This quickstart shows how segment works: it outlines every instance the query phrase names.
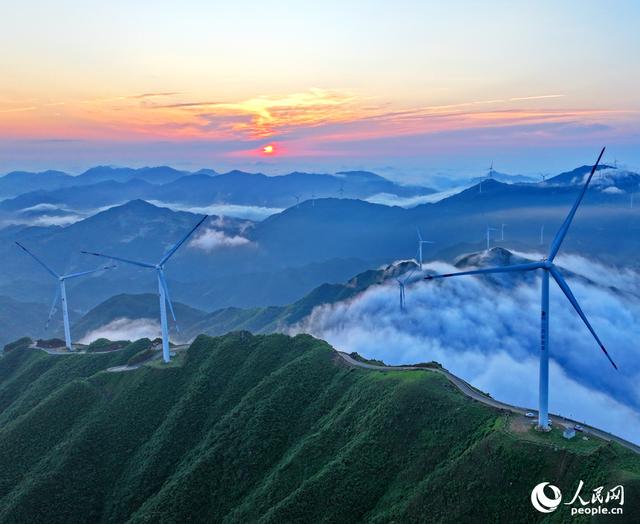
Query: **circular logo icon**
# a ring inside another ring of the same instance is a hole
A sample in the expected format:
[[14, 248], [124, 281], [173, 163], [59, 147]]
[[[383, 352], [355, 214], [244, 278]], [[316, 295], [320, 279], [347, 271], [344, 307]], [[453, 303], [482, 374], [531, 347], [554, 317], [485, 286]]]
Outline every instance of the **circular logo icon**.
[[[550, 513], [556, 510], [560, 503], [562, 498], [561, 492], [559, 488], [547, 482], [543, 482], [534, 487], [531, 493], [531, 502], [536, 510], [542, 513]], [[545, 493], [545, 488], [548, 487], [554, 495], [552, 497], [548, 497]]]

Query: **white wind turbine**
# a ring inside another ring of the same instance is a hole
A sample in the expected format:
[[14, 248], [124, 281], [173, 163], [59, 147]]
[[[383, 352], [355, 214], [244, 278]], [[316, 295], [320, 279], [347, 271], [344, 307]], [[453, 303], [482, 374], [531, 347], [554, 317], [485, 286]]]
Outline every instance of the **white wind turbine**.
[[406, 312], [406, 285], [411, 277], [416, 271], [417, 267], [413, 267], [408, 273], [401, 278], [400, 276], [396, 277], [395, 278], [399, 286], [400, 310], [402, 312]]
[[486, 242], [487, 248], [485, 249], [489, 250], [490, 248], [490, 235], [491, 231], [498, 231], [496, 230], [498, 229], [487, 226], [486, 231]]
[[423, 240], [420, 232], [418, 228], [416, 228], [418, 240], [418, 262], [420, 270], [424, 269], [423, 268], [423, 245], [426, 244], [434, 244], [434, 241], [424, 240]]
[[[155, 270], [157, 275], [159, 295], [162, 336], [163, 359], [165, 363], [170, 361], [168, 326], [166, 307], [168, 303], [174, 322], [177, 322], [173, 306], [171, 301], [168, 287], [164, 275], [164, 267], [166, 263], [196, 230], [209, 216], [205, 215], [185, 236], [166, 252], [157, 264], [151, 264], [93, 252], [82, 251], [82, 253], [114, 260], [141, 267]], [[176, 330], [178, 330], [177, 323]]]
[[546, 258], [538, 262], [525, 263], [508, 266], [466, 271], [448, 274], [432, 275], [424, 278], [428, 280], [455, 276], [512, 272], [523, 272], [542, 269], [541, 309], [541, 344], [539, 374], [539, 401], [538, 428], [545, 431], [549, 430], [548, 409], [549, 351], [549, 275], [554, 279], [590, 332], [603, 352], [615, 369], [617, 367], [586, 317], [567, 283], [554, 263], [555, 258], [568, 231], [577, 210], [587, 190], [589, 184], [603, 155], [605, 148], [603, 148], [587, 180], [573, 206], [554, 238]]
[[58, 285], [46, 324], [48, 326], [57, 308], [58, 301], [61, 302], [63, 318], [65, 341], [66, 346], [69, 351], [73, 350], [71, 337], [66, 289], [66, 281], [71, 279], [114, 268], [115, 265], [101, 267], [96, 269], [63, 275], [58, 274], [43, 261], [24, 246], [18, 242], [14, 242], [37, 262], [53, 277], [58, 281]]

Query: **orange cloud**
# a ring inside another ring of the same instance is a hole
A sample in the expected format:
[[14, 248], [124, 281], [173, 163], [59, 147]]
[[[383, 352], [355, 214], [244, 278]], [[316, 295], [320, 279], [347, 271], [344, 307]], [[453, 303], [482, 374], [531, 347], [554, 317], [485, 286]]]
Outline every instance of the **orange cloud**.
[[579, 121], [585, 123], [621, 119], [630, 112], [589, 109], [564, 109], [558, 106], [563, 94], [543, 94], [415, 107], [398, 107], [390, 103], [376, 103], [375, 99], [344, 90], [311, 89], [303, 92], [256, 97], [234, 101], [208, 101], [188, 100], [182, 94], [174, 92], [152, 92], [139, 94], [105, 96], [78, 100], [46, 101], [39, 103], [0, 102], [0, 136], [35, 138], [71, 138], [129, 140], [173, 140], [198, 139], [246, 142], [277, 139], [280, 143], [303, 139], [322, 141], [349, 139], [354, 140], [390, 136], [399, 136], [488, 127], [499, 127], [541, 123]]

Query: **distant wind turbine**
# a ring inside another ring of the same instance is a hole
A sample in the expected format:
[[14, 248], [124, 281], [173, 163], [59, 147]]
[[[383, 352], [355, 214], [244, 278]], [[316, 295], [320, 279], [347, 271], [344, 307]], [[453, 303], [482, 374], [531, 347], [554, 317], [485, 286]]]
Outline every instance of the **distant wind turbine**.
[[69, 351], [73, 351], [70, 329], [66, 288], [66, 280], [76, 278], [101, 271], [112, 269], [115, 265], [101, 267], [97, 269], [63, 275], [58, 274], [43, 261], [24, 246], [18, 242], [14, 242], [37, 262], [53, 277], [58, 280], [58, 285], [46, 324], [48, 326], [57, 308], [58, 301], [60, 301], [62, 306], [63, 322], [64, 326], [65, 342], [66, 346]]
[[406, 283], [416, 271], [416, 267], [414, 267], [403, 277], [405, 278], [395, 277], [395, 278], [398, 283], [399, 287], [400, 299], [400, 312], [406, 312]]
[[498, 229], [487, 226], [486, 233], [486, 242], [487, 248], [485, 249], [489, 250], [490, 248], [490, 232], [493, 231], [498, 231], [496, 230]]
[[[92, 252], [82, 251], [82, 253], [114, 260], [141, 267], [155, 270], [157, 275], [159, 295], [162, 336], [163, 358], [165, 363], [170, 362], [168, 327], [166, 307], [167, 302], [174, 321], [177, 322], [173, 306], [164, 274], [164, 267], [167, 262], [196, 230], [209, 216], [205, 215], [186, 235], [166, 252], [157, 264], [135, 261], [119, 257]], [[178, 327], [176, 323], [176, 330], [179, 331]]]
[[423, 244], [434, 244], [434, 242], [433, 241], [423, 240], [420, 231], [416, 228], [418, 239], [418, 262], [420, 270], [424, 269], [423, 268]]
[[558, 231], [552, 243], [547, 257], [540, 261], [493, 268], [465, 271], [456, 273], [426, 276], [427, 280], [454, 276], [514, 272], [523, 272], [535, 270], [542, 270], [541, 308], [541, 343], [539, 377], [539, 401], [538, 428], [545, 431], [549, 430], [548, 409], [549, 353], [549, 276], [551, 275], [595, 339], [601, 349], [614, 368], [618, 369], [616, 365], [586, 317], [567, 283], [555, 265], [554, 260], [568, 231], [577, 210], [587, 190], [589, 184], [606, 149], [603, 148], [572, 208]]
[[504, 232], [506, 224], [502, 223], [504, 224], [501, 224], [501, 241], [504, 241]]

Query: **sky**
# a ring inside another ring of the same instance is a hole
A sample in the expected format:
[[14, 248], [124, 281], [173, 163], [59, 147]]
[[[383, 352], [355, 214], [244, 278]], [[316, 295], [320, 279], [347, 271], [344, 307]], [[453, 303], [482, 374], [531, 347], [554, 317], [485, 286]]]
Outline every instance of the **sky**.
[[295, 2], [128, 1], [25, 0], [3, 7], [0, 26], [0, 171], [55, 168], [77, 173], [95, 164], [140, 166], [166, 164], [181, 168], [246, 169], [275, 173], [297, 170], [331, 171], [360, 168], [375, 170], [392, 178], [414, 182], [427, 175], [485, 173], [491, 161], [499, 172], [550, 173], [592, 162], [601, 146], [607, 144], [609, 159], [631, 166], [640, 166], [640, 67], [639, 3], [632, 1], [507, 2], [354, 1]]

